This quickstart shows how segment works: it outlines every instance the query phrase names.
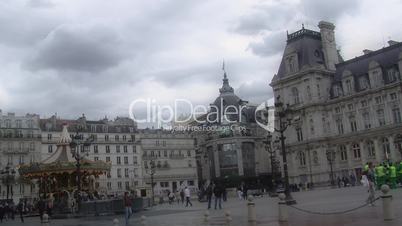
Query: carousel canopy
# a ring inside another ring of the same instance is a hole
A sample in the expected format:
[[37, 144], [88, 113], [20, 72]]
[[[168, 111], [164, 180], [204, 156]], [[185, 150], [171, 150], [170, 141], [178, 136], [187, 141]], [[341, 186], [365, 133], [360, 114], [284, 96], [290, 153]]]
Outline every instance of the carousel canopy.
[[[32, 163], [28, 165], [20, 165], [19, 172], [22, 177], [29, 178], [39, 178], [47, 175], [68, 174], [74, 174], [77, 170], [77, 162], [70, 147], [71, 139], [67, 129], [67, 125], [64, 124], [60, 139], [57, 144], [57, 148], [55, 152], [51, 156], [39, 163]], [[103, 161], [92, 161], [85, 158], [80, 160], [80, 170], [83, 175], [99, 175], [110, 171], [111, 165]]]

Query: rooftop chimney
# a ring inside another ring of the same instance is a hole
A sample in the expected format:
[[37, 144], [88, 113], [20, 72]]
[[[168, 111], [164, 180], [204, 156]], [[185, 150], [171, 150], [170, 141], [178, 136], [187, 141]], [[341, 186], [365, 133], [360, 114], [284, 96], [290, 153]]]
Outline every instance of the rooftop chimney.
[[393, 40], [389, 40], [388, 42], [389, 46], [390, 46], [400, 43], [398, 42]]
[[364, 49], [363, 51], [364, 55], [368, 54], [372, 52], [372, 50]]

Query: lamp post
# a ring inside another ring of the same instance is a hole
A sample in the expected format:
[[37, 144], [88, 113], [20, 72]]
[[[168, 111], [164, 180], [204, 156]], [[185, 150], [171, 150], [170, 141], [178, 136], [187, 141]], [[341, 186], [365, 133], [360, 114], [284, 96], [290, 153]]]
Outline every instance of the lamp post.
[[279, 95], [275, 103], [276, 116], [278, 117], [279, 121], [279, 128], [275, 128], [275, 131], [280, 133], [280, 137], [279, 137], [281, 144], [281, 148], [283, 167], [284, 174], [285, 190], [285, 197], [286, 195], [285, 201], [287, 205], [291, 205], [296, 204], [296, 202], [291, 195], [289, 186], [289, 182], [288, 169], [285, 142], [286, 136], [285, 138], [284, 133], [289, 126], [291, 125], [293, 120], [292, 115], [292, 111], [289, 106], [287, 104], [285, 108], [284, 105], [279, 99]]
[[2, 176], [2, 180], [4, 184], [5, 184], [7, 188], [7, 191], [6, 196], [8, 201], [9, 197], [9, 196], [11, 192], [11, 198], [13, 198], [13, 188], [12, 184], [13, 184], [15, 180], [15, 176], [16, 172], [12, 167], [11, 169], [10, 162], [0, 173]]
[[335, 154], [336, 154], [334, 150], [330, 149], [329, 148], [326, 152], [326, 156], [328, 161], [330, 165], [330, 173], [331, 187], [334, 187], [335, 185], [333, 170], [333, 163], [335, 160], [335, 156], [336, 158]]
[[81, 202], [81, 162], [84, 158], [88, 156], [89, 153], [86, 151], [90, 146], [93, 141], [93, 138], [91, 137], [84, 140], [84, 137], [77, 132], [76, 135], [72, 136], [72, 140], [70, 144], [71, 151], [73, 156], [76, 161], [76, 165], [77, 183], [77, 197], [78, 211], [80, 210]]
[[150, 163], [150, 170], [148, 174], [150, 175], [151, 179], [151, 194], [152, 202], [152, 206], [154, 206], [154, 182], [155, 168], [155, 164], [154, 160], [151, 160]]
[[270, 196], [272, 197], [276, 197], [277, 196], [276, 185], [276, 179], [275, 174], [276, 174], [275, 170], [276, 166], [275, 154], [275, 150], [272, 147], [272, 136], [270, 132], [268, 132], [266, 139], [266, 140], [262, 142], [265, 144], [265, 148], [268, 153], [270, 154], [271, 170], [271, 177], [272, 187], [270, 192]]

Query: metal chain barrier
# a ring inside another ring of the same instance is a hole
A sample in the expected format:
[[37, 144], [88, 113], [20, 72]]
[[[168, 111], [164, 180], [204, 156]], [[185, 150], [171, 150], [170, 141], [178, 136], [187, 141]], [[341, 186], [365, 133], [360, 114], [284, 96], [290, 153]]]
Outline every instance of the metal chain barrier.
[[302, 209], [293, 205], [289, 205], [288, 207], [290, 207], [299, 211], [306, 213], [320, 215], [332, 215], [343, 214], [354, 211], [358, 209], [362, 208], [377, 201], [377, 200], [381, 198], [382, 197], [377, 197], [373, 202], [369, 202], [354, 208], [342, 211], [328, 212], [320, 212], [308, 210]]

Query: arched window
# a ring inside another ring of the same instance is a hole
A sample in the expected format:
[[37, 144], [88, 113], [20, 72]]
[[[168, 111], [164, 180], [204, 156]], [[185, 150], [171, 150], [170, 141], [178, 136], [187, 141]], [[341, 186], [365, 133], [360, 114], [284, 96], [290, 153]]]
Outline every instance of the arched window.
[[360, 145], [356, 143], [352, 145], [352, 148], [354, 156], [355, 159], [359, 159], [361, 158], [361, 154]]
[[382, 139], [382, 146], [383, 152], [384, 154], [386, 159], [388, 159], [390, 154], [390, 144], [388, 138], [383, 137], [385, 138]]
[[347, 159], [347, 153], [346, 146], [344, 145], [340, 145], [339, 147], [339, 151], [341, 156], [341, 160], [344, 161], [348, 160]]
[[294, 104], [299, 104], [300, 102], [299, 93], [297, 88], [295, 87], [293, 87], [292, 90], [292, 94], [294, 102]]
[[373, 158], [375, 157], [375, 149], [374, 142], [372, 141], [367, 141], [366, 144], [368, 152], [368, 157]]

